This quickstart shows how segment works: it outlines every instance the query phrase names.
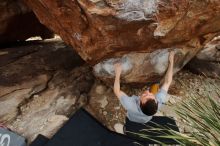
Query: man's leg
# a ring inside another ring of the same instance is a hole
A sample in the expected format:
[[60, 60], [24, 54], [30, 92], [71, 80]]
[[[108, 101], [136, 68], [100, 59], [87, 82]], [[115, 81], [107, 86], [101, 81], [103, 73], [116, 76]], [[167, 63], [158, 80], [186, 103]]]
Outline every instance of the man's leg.
[[[145, 124], [136, 123], [131, 121], [127, 118], [126, 117], [125, 130], [125, 134], [130, 137], [136, 139], [145, 143], [156, 143], [149, 139], [154, 139], [158, 141], [163, 142], [167, 144], [177, 144], [177, 142], [175, 140], [166, 138], [161, 138], [157, 136], [163, 136], [167, 135], [164, 133], [170, 133], [165, 130], [154, 131], [159, 128], [159, 129], [168, 128], [177, 131], [179, 131], [174, 119], [173, 119], [169, 117], [156, 117], [154, 116], [150, 121]], [[148, 136], [148, 138], [143, 138], [138, 135], [139, 134], [140, 134], [144, 136]]]
[[138, 123], [130, 121], [126, 116], [126, 122], [124, 126], [124, 133], [129, 136], [132, 137], [136, 137], [138, 140], [138, 136], [136, 136], [132, 133], [135, 132], [135, 133], [139, 132], [139, 131], [144, 129], [145, 125], [143, 124]]

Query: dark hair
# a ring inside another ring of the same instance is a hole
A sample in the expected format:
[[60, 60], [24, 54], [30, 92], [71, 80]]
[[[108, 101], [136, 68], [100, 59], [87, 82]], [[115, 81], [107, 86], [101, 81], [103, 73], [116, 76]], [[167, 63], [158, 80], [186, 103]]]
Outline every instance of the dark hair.
[[141, 105], [140, 106], [142, 111], [145, 115], [150, 116], [154, 115], [157, 111], [158, 107], [158, 104], [155, 99], [151, 99], [147, 100], [145, 103], [141, 103]]

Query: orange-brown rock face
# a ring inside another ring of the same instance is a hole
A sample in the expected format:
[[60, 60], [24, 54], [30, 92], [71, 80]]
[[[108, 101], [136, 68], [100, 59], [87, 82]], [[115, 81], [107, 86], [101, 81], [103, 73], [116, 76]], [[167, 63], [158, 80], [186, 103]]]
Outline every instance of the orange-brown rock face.
[[55, 1], [47, 0], [39, 0], [33, 1], [29, 0], [25, 0], [35, 13], [42, 23], [61, 36], [65, 42], [72, 45], [84, 60], [94, 66], [94, 72], [96, 76], [104, 80], [108, 80], [113, 78], [113, 74], [112, 65], [118, 57], [124, 64], [124, 82], [140, 82], [153, 81], [157, 78], [162, 76], [166, 70], [168, 51], [174, 49], [177, 53], [176, 57], [175, 72], [180, 69], [193, 57], [194, 57], [201, 48], [220, 31], [220, 0], [209, 0], [205, 1], [197, 0], [192, 1], [190, 0], [59, 0]]
[[23, 0], [0, 0], [0, 43], [6, 43], [19, 41], [23, 41], [33, 36], [40, 36], [43, 38], [49, 38], [53, 37], [53, 33], [49, 30], [43, 25], [42, 25], [31, 10], [31, 9], [26, 6], [22, 1]]

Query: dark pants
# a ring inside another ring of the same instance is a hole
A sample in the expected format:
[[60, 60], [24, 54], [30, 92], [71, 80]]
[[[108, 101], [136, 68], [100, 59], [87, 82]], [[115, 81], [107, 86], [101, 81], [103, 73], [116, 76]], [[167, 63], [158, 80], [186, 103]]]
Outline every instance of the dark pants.
[[[127, 117], [126, 119], [126, 123], [124, 127], [124, 130], [125, 134], [132, 138], [134, 138], [138, 140], [143, 142], [144, 143], [148, 143], [157, 144], [159, 143], [154, 141], [151, 139], [162, 142], [166, 144], [178, 144], [175, 140], [171, 139], [160, 138], [156, 136], [163, 136], [168, 134], [170, 133], [166, 130], [162, 130], [160, 131], [152, 130], [156, 128], [165, 129], [167, 128], [175, 130], [175, 131], [179, 131], [179, 130], [174, 119], [169, 117], [159, 116], [154, 116], [151, 121], [147, 122], [146, 124], [142, 124], [130, 121]], [[137, 134], [142, 134], [145, 136], [148, 136], [148, 138], [144, 138], [138, 135]], [[133, 133], [138, 133], [136, 134], [135, 134]]]

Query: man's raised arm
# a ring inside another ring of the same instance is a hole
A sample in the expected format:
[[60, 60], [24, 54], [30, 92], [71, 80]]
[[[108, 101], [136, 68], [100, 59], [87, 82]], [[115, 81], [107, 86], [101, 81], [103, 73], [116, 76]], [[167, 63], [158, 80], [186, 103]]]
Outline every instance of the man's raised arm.
[[174, 57], [174, 51], [171, 51], [169, 55], [169, 64], [165, 77], [164, 84], [163, 82], [162, 89], [165, 89], [163, 90], [168, 91], [169, 88], [172, 82], [173, 76], [173, 71]]
[[115, 76], [114, 87], [114, 91], [115, 95], [119, 98], [118, 99], [122, 96], [124, 95], [127, 96], [124, 92], [120, 90], [120, 80], [121, 70], [122, 72], [121, 64], [120, 63], [116, 63], [114, 66], [115, 70]]

